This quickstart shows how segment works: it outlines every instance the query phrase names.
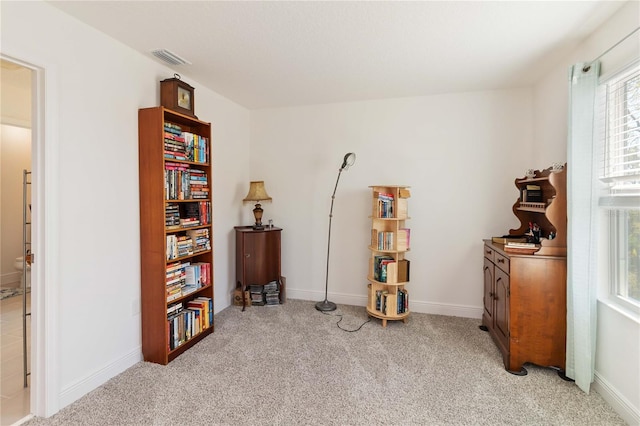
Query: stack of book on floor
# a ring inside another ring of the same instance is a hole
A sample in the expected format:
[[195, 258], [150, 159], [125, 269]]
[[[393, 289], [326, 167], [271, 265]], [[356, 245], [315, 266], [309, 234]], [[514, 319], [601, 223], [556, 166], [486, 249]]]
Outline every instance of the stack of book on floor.
[[264, 287], [265, 299], [266, 305], [270, 306], [279, 305], [280, 303], [280, 293], [278, 283], [277, 281], [272, 281], [267, 284]]
[[263, 286], [259, 285], [250, 285], [249, 288], [250, 297], [251, 301], [251, 304], [255, 306], [260, 306], [265, 305], [263, 289]]

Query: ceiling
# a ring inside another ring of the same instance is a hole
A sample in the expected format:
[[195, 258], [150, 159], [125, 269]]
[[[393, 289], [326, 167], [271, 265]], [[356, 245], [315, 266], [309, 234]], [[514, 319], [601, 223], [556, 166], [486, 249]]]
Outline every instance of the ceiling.
[[197, 82], [249, 109], [292, 106], [520, 87], [533, 84], [565, 55], [625, 3], [614, 1], [412, 1], [256, 1], [92, 1], [50, 1], [53, 5], [149, 57], [152, 49], [165, 48], [193, 63], [172, 67], [187, 82]]

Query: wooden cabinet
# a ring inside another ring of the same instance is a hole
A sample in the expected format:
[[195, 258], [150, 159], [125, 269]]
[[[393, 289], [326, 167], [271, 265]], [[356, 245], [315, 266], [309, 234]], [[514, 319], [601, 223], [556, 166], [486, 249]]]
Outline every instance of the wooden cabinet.
[[140, 199], [142, 351], [145, 360], [165, 365], [213, 331], [213, 262], [212, 203], [211, 194], [212, 182], [210, 124], [162, 107], [139, 109], [139, 177]]
[[484, 315], [486, 318], [483, 322], [491, 325], [487, 327], [492, 330], [492, 333], [502, 353], [507, 353], [509, 345], [508, 343], [509, 329], [509, 272], [507, 267], [505, 272], [505, 261], [501, 266], [497, 266], [494, 259], [497, 258], [504, 261], [505, 258], [495, 252], [493, 248], [485, 246], [484, 273], [484, 294], [483, 298], [484, 306]]
[[372, 187], [371, 243], [369, 247], [370, 253], [368, 277], [368, 294], [367, 311], [368, 315], [382, 320], [382, 326], [386, 327], [387, 321], [400, 320], [405, 322], [410, 312], [409, 307], [409, 293], [405, 286], [409, 283], [410, 273], [410, 261], [404, 257], [410, 249], [410, 229], [405, 226], [405, 220], [409, 219], [408, 214], [408, 199], [411, 194], [408, 186], [380, 185]]
[[[281, 228], [274, 227], [257, 230], [250, 226], [239, 226], [234, 228], [236, 236], [236, 287], [242, 290], [243, 299], [248, 286], [257, 285], [263, 286], [271, 281], [277, 281], [282, 289], [281, 264]], [[284, 301], [284, 292], [280, 289], [280, 304]], [[247, 301], [243, 300], [243, 308]]]
[[[522, 375], [527, 374], [524, 364], [529, 363], [565, 371], [566, 315], [566, 165], [563, 170], [555, 171], [548, 170], [536, 171], [536, 177], [516, 179], [515, 183], [520, 194], [512, 210], [522, 224], [520, 228], [510, 230], [509, 235], [521, 235], [527, 233], [531, 223], [536, 223], [541, 231], [541, 240], [539, 245], [525, 254], [489, 239], [484, 240], [483, 267], [484, 280], [482, 329], [488, 331], [502, 354], [505, 369], [513, 374]], [[544, 201], [528, 201], [522, 193], [531, 183], [530, 190], [535, 191], [540, 187]]]

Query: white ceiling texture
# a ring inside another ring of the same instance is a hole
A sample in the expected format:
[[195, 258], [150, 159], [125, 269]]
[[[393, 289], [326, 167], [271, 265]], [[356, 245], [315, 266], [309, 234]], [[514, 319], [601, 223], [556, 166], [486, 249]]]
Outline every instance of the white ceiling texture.
[[196, 81], [235, 102], [250, 109], [304, 105], [519, 87], [531, 85], [625, 3], [614, 1], [253, 1], [50, 1], [54, 6], [151, 58], [150, 50], [165, 48], [192, 63], [172, 67], [186, 81]]

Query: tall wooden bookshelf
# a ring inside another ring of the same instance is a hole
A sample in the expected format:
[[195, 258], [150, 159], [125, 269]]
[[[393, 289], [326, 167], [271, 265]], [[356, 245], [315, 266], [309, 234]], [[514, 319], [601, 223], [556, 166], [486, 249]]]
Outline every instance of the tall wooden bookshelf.
[[410, 263], [404, 256], [410, 249], [410, 229], [405, 227], [405, 220], [409, 219], [408, 214], [408, 199], [410, 195], [410, 190], [408, 186], [385, 185], [372, 186], [372, 219], [368, 282], [368, 296], [367, 311], [368, 315], [382, 320], [382, 326], [386, 327], [388, 321], [401, 320], [405, 322], [410, 312], [409, 307], [409, 294], [406, 286], [409, 281]]
[[211, 147], [211, 124], [161, 107], [139, 109], [139, 176], [140, 198], [142, 347], [144, 360], [165, 365], [213, 331], [213, 221]]

